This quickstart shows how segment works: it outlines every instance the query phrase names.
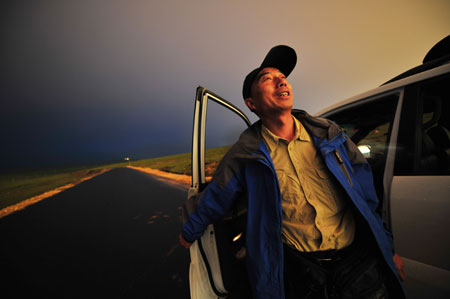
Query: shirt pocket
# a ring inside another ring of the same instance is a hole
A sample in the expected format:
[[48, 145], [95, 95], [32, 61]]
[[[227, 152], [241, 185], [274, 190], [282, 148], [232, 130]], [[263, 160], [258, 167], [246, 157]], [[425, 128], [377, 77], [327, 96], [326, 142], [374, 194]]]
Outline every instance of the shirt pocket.
[[276, 170], [280, 186], [280, 190], [282, 195], [283, 195], [283, 200], [286, 196], [286, 199], [295, 197], [296, 194], [298, 194], [300, 187], [297, 177], [294, 177], [285, 171], [281, 169]]
[[344, 203], [339, 194], [340, 190], [335, 184], [335, 179], [334, 177], [327, 168], [316, 168], [315, 171], [317, 176], [316, 183], [317, 188], [315, 191], [317, 200], [320, 204], [320, 212], [324, 215], [330, 216], [336, 214], [341, 211], [344, 207]]
[[283, 216], [290, 219], [295, 218], [295, 214], [299, 213], [298, 209], [300, 205], [300, 201], [302, 197], [300, 197], [300, 192], [301, 192], [299, 183], [297, 178], [295, 178], [288, 174], [283, 170], [276, 170], [278, 178], [280, 185], [280, 190], [282, 198]]

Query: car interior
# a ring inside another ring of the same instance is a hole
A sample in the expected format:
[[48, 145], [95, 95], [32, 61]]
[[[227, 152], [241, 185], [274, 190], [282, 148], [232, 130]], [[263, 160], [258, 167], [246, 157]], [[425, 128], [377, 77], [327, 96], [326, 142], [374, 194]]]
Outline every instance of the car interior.
[[433, 88], [428, 88], [424, 89], [421, 95], [423, 113], [422, 124], [422, 151], [420, 157], [420, 169], [424, 171], [444, 172], [448, 170], [450, 165], [450, 151], [449, 108], [448, 97], [449, 91], [441, 84], [438, 86], [433, 86]]

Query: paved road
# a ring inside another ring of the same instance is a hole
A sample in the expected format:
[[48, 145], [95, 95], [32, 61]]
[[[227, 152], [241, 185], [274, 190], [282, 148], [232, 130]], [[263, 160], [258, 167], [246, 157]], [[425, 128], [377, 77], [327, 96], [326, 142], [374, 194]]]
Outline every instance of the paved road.
[[0, 219], [0, 278], [0, 294], [0, 298], [22, 298], [29, 293], [34, 298], [189, 298], [188, 275], [189, 256], [187, 250], [178, 245], [177, 238], [181, 225], [177, 208], [185, 200], [186, 191], [174, 188], [159, 182], [149, 175], [127, 168], [119, 168], [103, 174], [32, 206], [24, 210]]

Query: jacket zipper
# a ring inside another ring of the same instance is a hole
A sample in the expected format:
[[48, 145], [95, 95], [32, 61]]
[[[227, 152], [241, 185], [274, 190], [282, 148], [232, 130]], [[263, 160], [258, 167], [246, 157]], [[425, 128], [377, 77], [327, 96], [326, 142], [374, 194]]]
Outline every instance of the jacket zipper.
[[347, 170], [347, 168], [346, 168], [342, 158], [339, 153], [337, 149], [336, 149], [332, 152], [334, 152], [336, 159], [341, 170], [343, 172], [347, 179], [349, 184], [353, 187], [353, 183]]
[[278, 179], [275, 168], [274, 169], [273, 161], [272, 163], [268, 162], [272, 160], [271, 159], [269, 160], [264, 153], [261, 153], [262, 155], [260, 164], [261, 163], [267, 167], [269, 168], [269, 169], [272, 173], [277, 179], [278, 188], [279, 196], [279, 205], [277, 205], [279, 210], [277, 214], [279, 219], [279, 230], [280, 234], [279, 235], [281, 239], [282, 225], [282, 218], [281, 203], [282, 199], [281, 198], [281, 193]]

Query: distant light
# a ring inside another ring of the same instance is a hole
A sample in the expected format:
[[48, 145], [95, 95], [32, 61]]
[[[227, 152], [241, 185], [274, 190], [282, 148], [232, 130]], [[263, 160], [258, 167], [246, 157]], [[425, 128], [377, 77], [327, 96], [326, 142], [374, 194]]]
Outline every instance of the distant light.
[[130, 161], [130, 159], [131, 158], [127, 157], [123, 160], [128, 161]]
[[242, 236], [242, 232], [233, 238], [233, 242], [235, 242]]

